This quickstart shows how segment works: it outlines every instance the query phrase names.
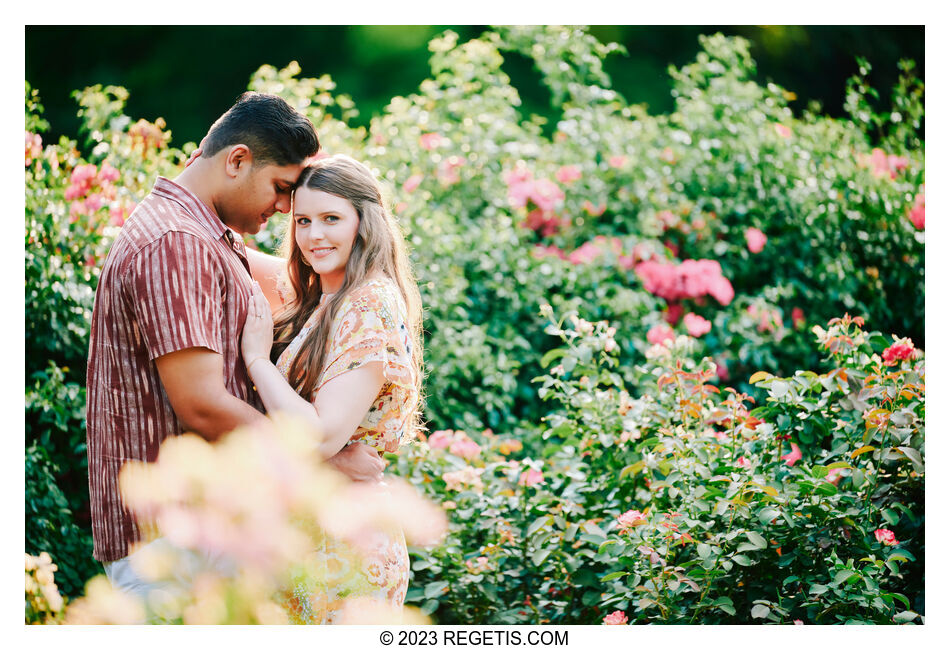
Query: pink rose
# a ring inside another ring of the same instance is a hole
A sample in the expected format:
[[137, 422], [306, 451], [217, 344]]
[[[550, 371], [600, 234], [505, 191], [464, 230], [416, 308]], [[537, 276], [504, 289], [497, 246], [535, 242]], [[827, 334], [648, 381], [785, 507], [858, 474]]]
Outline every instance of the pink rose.
[[606, 208], [606, 203], [603, 203], [597, 206], [593, 205], [589, 200], [585, 200], [583, 207], [588, 214], [592, 216], [600, 216], [605, 212]]
[[581, 169], [576, 165], [566, 165], [558, 169], [555, 174], [555, 177], [557, 181], [563, 184], [569, 184], [581, 178]]
[[518, 484], [526, 487], [530, 487], [544, 482], [543, 473], [538, 470], [530, 469], [523, 472], [519, 477]]
[[420, 136], [420, 144], [425, 150], [430, 151], [441, 146], [446, 141], [439, 133], [427, 133]]
[[449, 447], [449, 452], [457, 456], [470, 460], [475, 458], [481, 453], [481, 447], [464, 433], [461, 433], [461, 435], [457, 434], [455, 439]]
[[781, 456], [781, 459], [785, 461], [786, 465], [790, 467], [795, 465], [794, 464], [803, 457], [799, 446], [795, 443], [790, 443], [792, 450], [787, 454]]
[[915, 197], [914, 205], [908, 210], [908, 217], [917, 230], [923, 230], [925, 226], [925, 201], [924, 186], [921, 186], [921, 190]]
[[751, 462], [743, 456], [736, 461], [736, 466], [744, 468], [751, 468]]
[[666, 340], [675, 340], [675, 335], [672, 329], [668, 325], [659, 324], [651, 328], [648, 332], [646, 337], [648, 342], [652, 344], [661, 344]]
[[636, 510], [630, 510], [616, 517], [621, 532], [626, 531], [635, 526], [646, 522], [646, 518], [644, 514]]
[[876, 529], [874, 533], [876, 540], [886, 546], [894, 546], [898, 544], [894, 532], [888, 529]]
[[798, 307], [794, 307], [791, 313], [791, 317], [793, 322], [793, 326], [797, 329], [805, 324], [805, 320], [804, 313], [802, 309]]
[[602, 620], [605, 625], [624, 625], [628, 623], [628, 618], [622, 611], [618, 610], [608, 615]]
[[789, 127], [779, 124], [775, 124], [774, 127], [776, 132], [779, 136], [783, 138], [787, 138], [791, 137], [792, 133], [791, 129]]
[[748, 249], [754, 254], [756, 254], [762, 251], [767, 241], [766, 235], [760, 230], [753, 227], [751, 227], [745, 230], [745, 237]]
[[434, 432], [428, 436], [427, 442], [430, 449], [437, 449], [446, 448], [450, 446], [454, 439], [454, 432], [449, 430], [442, 430]]
[[688, 333], [694, 337], [699, 337], [711, 331], [711, 322], [691, 312], [684, 316], [683, 321]]
[[415, 174], [410, 176], [403, 185], [403, 190], [410, 193], [416, 189], [424, 178], [422, 174]]
[[902, 338], [883, 351], [882, 357], [886, 365], [892, 365], [897, 362], [903, 360], [912, 359], [917, 356], [917, 352], [911, 340], [907, 338]]
[[616, 156], [612, 156], [608, 159], [608, 163], [610, 167], [615, 168], [621, 168], [625, 166], [627, 162], [627, 157], [622, 155], [618, 155]]

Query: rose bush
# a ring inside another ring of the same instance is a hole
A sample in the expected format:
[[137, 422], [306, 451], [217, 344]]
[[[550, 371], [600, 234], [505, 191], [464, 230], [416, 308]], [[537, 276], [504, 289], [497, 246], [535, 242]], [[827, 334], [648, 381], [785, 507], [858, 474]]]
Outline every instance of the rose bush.
[[467, 458], [444, 446], [416, 443], [395, 461], [399, 472], [442, 503], [450, 515], [449, 541], [437, 550], [416, 555], [410, 599], [442, 623], [714, 623], [793, 622], [826, 623], [923, 621], [924, 370], [922, 354], [916, 350], [897, 361], [887, 361], [888, 340], [861, 329], [861, 319], [834, 319], [827, 330], [815, 327], [820, 349], [827, 355], [824, 372], [800, 371], [787, 378], [758, 372], [750, 381], [766, 391], [758, 408], [750, 395], [714, 386], [715, 363], [697, 357], [698, 341], [685, 335], [653, 345], [636, 369], [638, 384], [626, 385], [611, 351], [612, 328], [573, 317], [548, 326], [564, 343], [546, 357], [552, 369], [539, 379], [539, 393], [555, 407], [538, 428], [513, 432], [476, 434], [481, 452]]
[[[398, 466], [465, 512], [478, 512], [442, 551], [420, 559], [417, 600], [440, 620], [682, 620], [680, 605], [701, 621], [757, 608], [755, 619], [782, 620], [785, 609], [801, 620], [833, 620], [847, 607], [804, 611], [798, 588], [826, 585], [825, 600], [844, 589], [861, 603], [861, 585], [920, 584], [922, 515], [908, 499], [918, 498], [922, 483], [891, 468], [916, 463], [922, 440], [884, 441], [883, 436], [920, 424], [904, 411], [923, 408], [922, 386], [899, 372], [923, 345], [924, 210], [923, 89], [908, 61], [888, 103], [878, 101], [863, 60], [846, 88], [848, 119], [831, 119], [816, 105], [792, 111], [794, 92], [756, 81], [747, 41], [704, 36], [696, 60], [671, 72], [676, 109], [654, 116], [612, 91], [602, 63], [621, 49], [600, 44], [580, 27], [498, 27], [464, 44], [450, 31], [431, 42], [431, 75], [408, 97], [398, 97], [366, 128], [351, 125], [358, 108], [327, 77], [305, 78], [296, 62], [281, 70], [265, 65], [250, 78], [250, 89], [281, 94], [315, 123], [326, 153], [347, 153], [374, 166], [389, 187], [391, 204], [408, 238], [425, 305], [426, 419], [448, 444], [431, 452], [412, 445]], [[163, 119], [150, 122], [125, 115], [126, 90], [98, 85], [75, 93], [84, 125], [76, 140], [46, 141], [39, 94], [27, 84], [25, 133], [27, 551], [52, 555], [65, 596], [76, 596], [97, 567], [90, 559], [84, 423], [84, 373], [90, 316], [99, 267], [121, 224], [159, 175], [174, 177], [195, 144], [174, 147]], [[769, 473], [778, 496], [738, 486], [732, 494], [694, 468], [689, 480], [711, 492], [686, 505], [649, 477], [667, 466], [630, 469], [614, 495], [602, 481], [636, 463], [685, 462], [670, 451], [637, 449], [664, 427], [692, 431], [708, 409], [669, 402], [669, 386], [648, 382], [643, 359], [663, 348], [684, 362], [672, 383], [715, 399], [729, 393], [735, 415], [770, 423], [783, 445], [734, 437], [730, 456], [697, 432], [688, 464]], [[548, 303], [559, 313], [578, 312], [595, 324], [578, 336], [600, 340], [612, 378], [628, 392], [618, 404], [580, 384], [571, 399], [591, 398], [590, 412], [565, 402], [574, 374], [600, 357], [573, 357], [546, 334], [536, 312]], [[716, 590], [737, 573], [766, 576], [779, 563], [831, 546], [833, 525], [867, 542], [875, 529], [893, 531], [895, 560], [875, 547], [855, 559], [852, 545], [821, 567], [809, 565], [777, 593], [750, 589]], [[696, 547], [660, 533], [697, 536], [698, 514], [736, 498], [756, 513], [766, 506], [788, 514], [765, 528], [752, 526], [738, 500], [729, 514], [770, 542], [764, 554], [736, 550], [744, 533], [726, 539], [720, 513], [699, 558], [683, 555]], [[847, 311], [900, 338], [855, 343], [857, 321], [835, 323], [824, 336], [851, 337], [854, 354], [837, 380], [793, 373], [822, 363], [808, 328]], [[521, 114], [519, 94], [502, 68], [507, 51], [532, 58], [562, 117], [553, 125]], [[836, 398], [822, 382], [848, 383], [848, 396], [872, 374], [873, 390], [901, 385], [887, 404], [870, 395], [872, 430], [851, 411], [825, 419]], [[835, 514], [895, 499], [884, 522], [804, 509], [806, 522], [789, 509], [803, 504], [811, 480], [814, 490], [843, 485], [865, 497], [818, 494]], [[284, 225], [279, 217], [247, 244], [270, 252], [277, 246]], [[902, 600], [882, 595], [864, 610], [865, 620], [885, 620]], [[685, 600], [644, 605], [674, 579]], [[832, 467], [859, 437], [866, 448], [851, 467]], [[818, 583], [819, 571], [857, 571], [863, 578]], [[637, 510], [646, 522], [615, 532], [617, 516]], [[822, 455], [831, 482], [801, 476], [803, 466], [817, 468]], [[922, 612], [921, 590], [912, 587], [904, 611]], [[495, 549], [500, 534], [517, 540], [518, 552]], [[460, 563], [442, 578], [429, 574], [451, 557]], [[626, 553], [633, 543], [654, 550], [633, 562]], [[533, 385], [557, 357], [559, 374]], [[774, 400], [753, 408], [744, 393], [762, 400], [766, 388]], [[601, 475], [579, 474], [594, 457]], [[599, 579], [619, 570], [628, 573], [602, 584]], [[884, 364], [874, 372], [861, 354]], [[578, 523], [576, 507], [591, 515]]]

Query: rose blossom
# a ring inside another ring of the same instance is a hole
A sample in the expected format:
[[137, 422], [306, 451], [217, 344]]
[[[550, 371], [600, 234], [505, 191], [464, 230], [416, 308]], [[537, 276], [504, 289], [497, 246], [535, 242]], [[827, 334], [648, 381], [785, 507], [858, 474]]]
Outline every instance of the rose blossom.
[[558, 169], [555, 174], [555, 177], [557, 181], [563, 184], [571, 183], [581, 178], [581, 169], [576, 165], [566, 165]]
[[754, 254], [756, 254], [762, 251], [767, 241], [766, 235], [760, 230], [754, 227], [746, 228], [745, 237], [748, 249]]
[[606, 616], [603, 620], [605, 625], [625, 625], [628, 621], [628, 617], [622, 611], [618, 610]]
[[917, 352], [911, 340], [907, 338], [903, 338], [896, 341], [882, 353], [882, 357], [886, 365], [892, 365], [896, 362], [903, 360], [912, 359], [917, 356]]
[[639, 511], [635, 510], [628, 510], [628, 511], [618, 516], [616, 519], [619, 525], [621, 532], [624, 532], [640, 523], [645, 523], [646, 519], [645, 515]]
[[694, 337], [699, 337], [711, 331], [711, 322], [694, 313], [690, 312], [684, 316], [683, 321], [688, 333]]
[[526, 487], [530, 487], [544, 482], [543, 474], [540, 470], [530, 469], [523, 472], [519, 477], [518, 484]]
[[661, 344], [666, 340], [674, 340], [675, 336], [674, 332], [668, 325], [660, 324], [652, 327], [647, 333], [647, 341], [652, 344]]
[[898, 544], [894, 532], [886, 528], [884, 529], [878, 529], [874, 531], [874, 533], [876, 540], [886, 546], [894, 546]]

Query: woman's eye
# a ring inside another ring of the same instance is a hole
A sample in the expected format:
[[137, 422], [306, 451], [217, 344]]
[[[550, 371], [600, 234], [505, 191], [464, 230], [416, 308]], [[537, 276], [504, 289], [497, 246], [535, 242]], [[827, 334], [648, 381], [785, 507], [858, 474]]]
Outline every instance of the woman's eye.
[[309, 218], [303, 217], [299, 217], [296, 221], [297, 224], [302, 226], [304, 225], [308, 225], [310, 222]]
[[339, 219], [338, 217], [334, 215], [327, 215], [324, 220], [328, 223], [334, 223], [340, 220]]

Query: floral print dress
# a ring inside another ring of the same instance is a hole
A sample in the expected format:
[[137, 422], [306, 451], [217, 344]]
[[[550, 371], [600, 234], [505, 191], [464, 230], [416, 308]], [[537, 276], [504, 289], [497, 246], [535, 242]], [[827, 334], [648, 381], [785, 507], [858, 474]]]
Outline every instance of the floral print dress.
[[[365, 443], [382, 452], [395, 452], [419, 399], [405, 304], [395, 284], [387, 279], [373, 279], [356, 289], [341, 305], [332, 325], [325, 365], [315, 391], [332, 379], [371, 362], [382, 361], [384, 374], [384, 384], [376, 400], [350, 440]], [[300, 624], [330, 624], [335, 623], [346, 598], [375, 598], [397, 607], [402, 606], [408, 586], [409, 562], [405, 539], [401, 530], [377, 530], [360, 540], [359, 551], [326, 536], [305, 560], [306, 570], [294, 580], [293, 590], [282, 598], [292, 622]], [[314, 312], [299, 333], [278, 359], [277, 367], [286, 380], [291, 365], [305, 338], [315, 324], [325, 301]]]

